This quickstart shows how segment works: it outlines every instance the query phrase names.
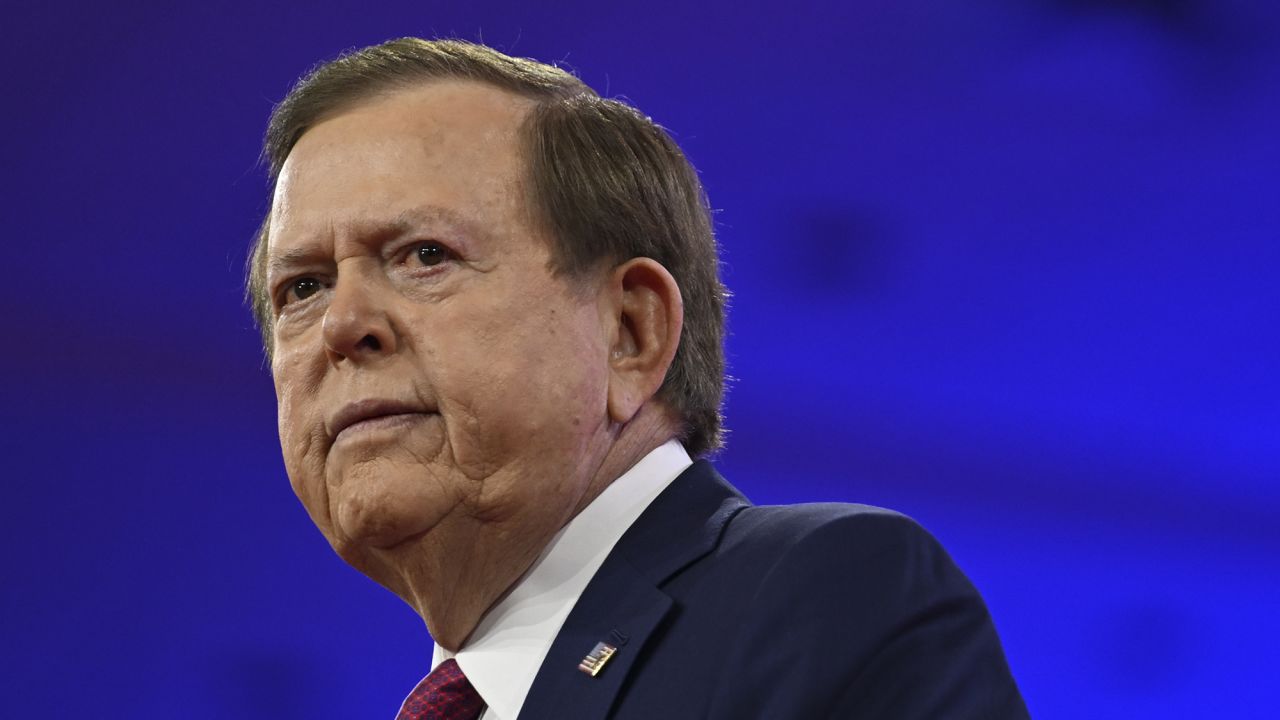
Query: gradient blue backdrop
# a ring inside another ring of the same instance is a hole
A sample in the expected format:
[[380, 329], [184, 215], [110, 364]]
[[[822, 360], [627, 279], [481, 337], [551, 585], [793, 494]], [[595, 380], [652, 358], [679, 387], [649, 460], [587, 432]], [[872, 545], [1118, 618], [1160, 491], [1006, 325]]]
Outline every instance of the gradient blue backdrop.
[[1268, 718], [1277, 714], [1280, 589], [1280, 345], [1277, 334], [1280, 210], [1280, 6], [1269, 0], [869, 0], [752, 7], [739, 3], [302, 3], [8, 3], [3, 11], [3, 324], [3, 604], [0, 608], [0, 715], [132, 718], [388, 718], [428, 665], [430, 641], [415, 614], [334, 557], [291, 494], [277, 453], [272, 389], [240, 291], [240, 270], [267, 191], [255, 154], [269, 110], [305, 68], [344, 49], [407, 34], [453, 34], [572, 67], [604, 94], [627, 97], [670, 129], [701, 171], [717, 213], [727, 283], [732, 287], [730, 441], [719, 464], [758, 503], [832, 498], [891, 505], [933, 529], [985, 594], [1030, 707], [1038, 718]]

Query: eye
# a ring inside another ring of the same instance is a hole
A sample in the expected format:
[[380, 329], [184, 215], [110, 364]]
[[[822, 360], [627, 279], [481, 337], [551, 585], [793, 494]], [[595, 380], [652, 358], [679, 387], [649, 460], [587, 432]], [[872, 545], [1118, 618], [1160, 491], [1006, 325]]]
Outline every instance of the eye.
[[437, 265], [450, 258], [451, 253], [446, 247], [436, 242], [427, 242], [417, 247], [410, 255], [424, 266], [428, 267]]
[[322, 287], [320, 281], [311, 277], [302, 277], [287, 284], [284, 289], [283, 300], [283, 304], [288, 304], [292, 302], [304, 300], [318, 292]]

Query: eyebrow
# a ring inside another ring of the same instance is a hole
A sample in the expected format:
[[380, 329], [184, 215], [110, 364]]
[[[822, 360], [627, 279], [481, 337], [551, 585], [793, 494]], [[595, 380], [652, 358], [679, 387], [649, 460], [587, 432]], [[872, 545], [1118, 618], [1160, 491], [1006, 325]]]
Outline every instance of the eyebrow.
[[429, 205], [408, 209], [402, 212], [391, 222], [384, 226], [385, 230], [395, 233], [405, 233], [421, 225], [433, 223], [442, 223], [474, 235], [476, 228], [451, 209], [434, 205]]
[[320, 260], [325, 255], [314, 246], [294, 248], [277, 255], [270, 255], [267, 262], [266, 277], [268, 281], [296, 267], [312, 264]]
[[[380, 239], [405, 235], [425, 225], [443, 224], [464, 238], [482, 238], [486, 236], [478, 227], [450, 209], [434, 205], [405, 209], [389, 222], [360, 223], [353, 228], [358, 236]], [[329, 253], [322, 251], [317, 243], [309, 243], [303, 246], [290, 249], [278, 254], [269, 254], [266, 274], [268, 279], [290, 272], [296, 267], [316, 264], [330, 260]], [[462, 238], [452, 237], [456, 241]]]

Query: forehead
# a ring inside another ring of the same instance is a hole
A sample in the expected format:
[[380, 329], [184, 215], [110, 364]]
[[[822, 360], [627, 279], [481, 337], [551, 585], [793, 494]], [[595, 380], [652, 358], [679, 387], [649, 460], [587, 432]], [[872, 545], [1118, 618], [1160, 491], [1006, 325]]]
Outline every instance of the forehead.
[[376, 97], [315, 124], [300, 138], [284, 163], [275, 188], [270, 221], [271, 252], [299, 238], [341, 231], [344, 227], [374, 224], [430, 208], [441, 208], [465, 220], [490, 224], [524, 215], [523, 164], [519, 131], [533, 101], [484, 84], [464, 81], [438, 81]]

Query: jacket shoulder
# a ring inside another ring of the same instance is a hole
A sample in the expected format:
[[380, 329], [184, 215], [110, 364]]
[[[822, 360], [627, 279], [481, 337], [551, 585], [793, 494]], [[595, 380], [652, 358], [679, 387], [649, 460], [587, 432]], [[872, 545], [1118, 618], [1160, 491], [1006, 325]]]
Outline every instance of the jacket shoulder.
[[771, 556], [784, 565], [794, 564], [851, 568], [851, 564], [873, 562], [887, 555], [921, 552], [945, 554], [937, 540], [913, 518], [895, 511], [870, 505], [839, 503], [814, 503], [782, 506], [751, 506], [737, 514], [725, 532], [722, 547], [726, 553], [757, 553]]
[[732, 565], [756, 567], [751, 590], [738, 598], [747, 607], [709, 716], [845, 717], [849, 712], [861, 717], [1025, 717], [1025, 713], [984, 602], [938, 541], [916, 521], [901, 513], [865, 505], [825, 503], [776, 507], [751, 507], [740, 512], [726, 530], [721, 550]]

